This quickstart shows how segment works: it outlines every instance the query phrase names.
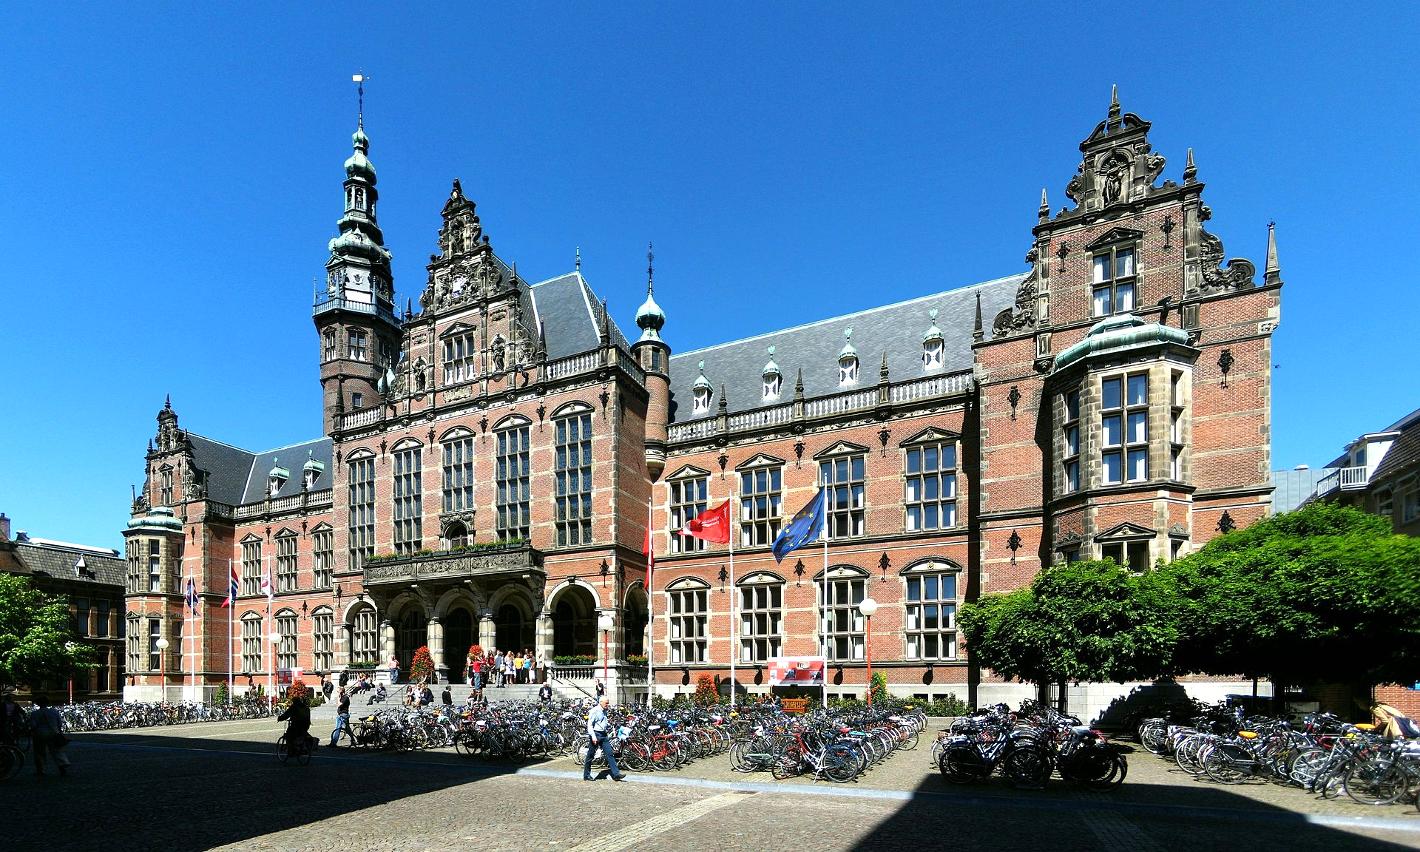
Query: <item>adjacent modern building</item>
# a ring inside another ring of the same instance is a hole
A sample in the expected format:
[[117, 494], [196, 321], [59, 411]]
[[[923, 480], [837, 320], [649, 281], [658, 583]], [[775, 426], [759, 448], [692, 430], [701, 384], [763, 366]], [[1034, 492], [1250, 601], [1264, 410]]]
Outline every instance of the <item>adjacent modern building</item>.
[[116, 550], [33, 537], [19, 530], [11, 538], [11, 519], [0, 512], [0, 572], [27, 577], [35, 588], [46, 594], [64, 598], [68, 605], [74, 641], [92, 648], [94, 668], [77, 672], [72, 681], [19, 685], [19, 696], [25, 700], [33, 691], [45, 691], [53, 699], [71, 694], [76, 701], [117, 699], [121, 696], [124, 684], [124, 561]]
[[[345, 164], [344, 210], [312, 308], [324, 419], [320, 435], [276, 450], [246, 451], [181, 427], [172, 405], [163, 406], [127, 537], [129, 666], [141, 695], [161, 680], [149, 650], [160, 636], [189, 650], [165, 666], [169, 682], [207, 685], [282, 670], [326, 671], [431, 649], [441, 677], [461, 680], [468, 646], [532, 649], [548, 658], [588, 655], [599, 667], [560, 669], [565, 679], [601, 676], [601, 660], [625, 697], [645, 692], [649, 655], [657, 692], [690, 691], [702, 673], [727, 680], [733, 657], [739, 690], [766, 691], [772, 658], [825, 654], [831, 694], [862, 694], [869, 654], [895, 693], [997, 700], [1017, 688], [972, 667], [955, 629], [960, 601], [1021, 586], [1052, 561], [1108, 557], [1142, 571], [1268, 514], [1270, 503], [1270, 341], [1279, 321], [1282, 281], [1271, 229], [1261, 281], [1251, 261], [1225, 258], [1191, 151], [1175, 180], [1148, 140], [1150, 125], [1115, 100], [1080, 146], [1081, 162], [1065, 184], [1066, 206], [1041, 203], [1021, 235], [1025, 269], [990, 280], [695, 351], [674, 351], [674, 320], [657, 305], [650, 265], [635, 337], [625, 335], [579, 269], [533, 283], [497, 254], [471, 199], [453, 182], [418, 305], [396, 306], [367, 133], [360, 126]], [[783, 523], [824, 487], [827, 540], [776, 562], [769, 549]], [[730, 500], [734, 551], [675, 534], [689, 518]], [[198, 619], [182, 607], [187, 577], [197, 579]], [[870, 597], [879, 604], [870, 629], [858, 604]], [[647, 574], [647, 529], [657, 565]], [[223, 607], [234, 574], [236, 605]]]

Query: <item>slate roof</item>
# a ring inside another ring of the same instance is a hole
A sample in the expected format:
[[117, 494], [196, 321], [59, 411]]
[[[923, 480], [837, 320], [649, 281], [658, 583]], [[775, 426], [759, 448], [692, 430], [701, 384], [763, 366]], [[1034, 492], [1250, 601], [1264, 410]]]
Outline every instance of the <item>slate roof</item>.
[[[705, 361], [705, 374], [716, 392], [708, 413], [696, 417], [714, 416], [723, 384], [730, 411], [739, 411], [791, 401], [798, 372], [802, 368], [806, 399], [876, 385], [884, 351], [888, 355], [890, 378], [893, 382], [970, 369], [974, 363], [971, 349], [977, 294], [981, 296], [982, 316], [987, 336], [996, 313], [1014, 305], [1017, 288], [1026, 275], [1018, 274], [723, 344], [675, 354], [670, 358], [671, 422], [692, 420], [692, 386], [699, 375], [698, 361]], [[937, 326], [942, 330], [945, 346], [943, 366], [928, 373], [922, 362], [922, 338], [932, 324], [928, 311], [938, 309]], [[852, 327], [851, 342], [860, 359], [859, 381], [848, 389], [838, 386], [838, 356], [845, 343], [844, 330]], [[778, 400], [763, 400], [762, 374], [771, 344], [777, 348], [773, 357], [782, 372], [783, 384]]]
[[332, 462], [332, 442], [328, 436], [312, 440], [254, 454], [246, 479], [242, 503], [261, 501], [267, 496], [268, 474], [280, 459], [280, 466], [289, 472], [289, 477], [275, 496], [282, 497], [297, 495], [301, 492], [304, 470], [308, 457], [324, 465], [324, 470], [311, 490], [325, 490], [330, 488], [334, 477]]
[[242, 503], [245, 487], [254, 457], [253, 453], [190, 432], [186, 433], [191, 445], [196, 469], [206, 471], [208, 476], [207, 489], [209, 499], [233, 505]]
[[[53, 544], [39, 544], [15, 543], [15, 554], [32, 573], [42, 573], [58, 579], [123, 587], [126, 581], [124, 558], [110, 553], [87, 548], [71, 548]], [[76, 573], [75, 564], [81, 556], [89, 573]]]
[[[531, 309], [534, 321], [543, 323], [548, 360], [552, 360], [592, 350], [599, 346], [601, 325], [604, 312], [599, 299], [579, 272], [572, 272], [534, 284], [526, 291], [531, 299]], [[613, 319], [610, 324], [611, 338], [618, 347], [629, 351], [630, 344]]]

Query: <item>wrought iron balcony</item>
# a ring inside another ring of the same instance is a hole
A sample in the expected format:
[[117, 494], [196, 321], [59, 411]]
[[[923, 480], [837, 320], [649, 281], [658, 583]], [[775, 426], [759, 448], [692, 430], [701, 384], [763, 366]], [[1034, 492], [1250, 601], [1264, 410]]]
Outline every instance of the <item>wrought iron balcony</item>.
[[363, 569], [364, 581], [367, 586], [390, 584], [406, 584], [411, 582], [433, 580], [455, 580], [502, 575], [543, 574], [541, 553], [525, 542], [495, 547], [472, 547], [464, 549], [387, 557], [376, 557], [368, 561]]

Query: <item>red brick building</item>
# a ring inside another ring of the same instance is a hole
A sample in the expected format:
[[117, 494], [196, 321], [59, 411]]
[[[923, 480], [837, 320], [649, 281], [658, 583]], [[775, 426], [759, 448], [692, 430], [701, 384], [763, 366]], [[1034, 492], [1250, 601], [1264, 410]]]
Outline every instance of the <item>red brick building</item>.
[[[958, 602], [1021, 585], [1052, 560], [1109, 556], [1142, 569], [1263, 516], [1269, 507], [1270, 337], [1279, 317], [1281, 279], [1270, 231], [1262, 281], [1247, 260], [1225, 261], [1190, 153], [1180, 181], [1160, 180], [1166, 164], [1147, 142], [1149, 124], [1115, 103], [1081, 146], [1082, 162], [1064, 192], [1073, 204], [1052, 213], [1043, 193], [1023, 273], [693, 352], [673, 353], [649, 282], [634, 344], [622, 334], [579, 271], [531, 285], [495, 254], [472, 204], [454, 182], [419, 307], [396, 312], [387, 250], [376, 220], [376, 179], [362, 128], [346, 166], [346, 207], [314, 308], [327, 437], [263, 453], [246, 452], [183, 430], [165, 405], [129, 536], [131, 619], [157, 618], [173, 637], [182, 632], [182, 579], [196, 577], [203, 615], [187, 665], [207, 685], [226, 678], [228, 562], [239, 574], [231, 657], [235, 671], [329, 670], [430, 645], [442, 674], [459, 679], [468, 644], [534, 649], [547, 657], [608, 652], [627, 694], [645, 690], [639, 655], [651, 652], [659, 692], [690, 690], [701, 672], [725, 678], [734, 655], [740, 689], [767, 690], [770, 657], [827, 653], [831, 693], [862, 693], [868, 628], [856, 606], [868, 595], [882, 605], [873, 619], [872, 661], [898, 693], [995, 699], [1011, 689], [972, 668], [954, 630]], [[828, 540], [775, 561], [769, 547], [786, 519], [826, 486]], [[735, 540], [733, 578], [727, 549], [673, 534], [689, 517], [729, 499]], [[649, 594], [642, 546], [649, 518], [658, 565]], [[276, 591], [269, 606], [260, 579], [269, 573]]]

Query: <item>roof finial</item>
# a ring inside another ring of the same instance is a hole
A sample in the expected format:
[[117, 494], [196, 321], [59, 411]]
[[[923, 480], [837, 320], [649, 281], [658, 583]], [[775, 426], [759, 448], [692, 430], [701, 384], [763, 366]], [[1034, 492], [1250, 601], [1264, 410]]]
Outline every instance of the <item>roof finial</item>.
[[653, 263], [654, 259], [653, 246], [653, 242], [648, 242], [648, 250], [647, 254], [648, 266], [647, 270], [648, 276], [648, 295], [653, 295], [653, 283], [654, 267]]
[[1185, 168], [1183, 172], [1183, 177], [1186, 184], [1190, 184], [1196, 182], [1197, 169], [1194, 160], [1193, 150], [1191, 147], [1187, 149], [1186, 164]]
[[579, 245], [575, 249], [575, 271], [580, 273], [582, 264]]
[[979, 290], [976, 294], [975, 317], [973, 331], [973, 340], [980, 343], [984, 338], [984, 334], [982, 317], [981, 296]]
[[362, 70], [352, 75], [352, 82], [357, 83], [357, 127], [363, 130], [363, 84], [367, 79]]
[[1282, 283], [1275, 236], [1275, 222], [1269, 220], [1268, 227], [1268, 237], [1264, 278], [1264, 285], [1278, 285]]
[[1038, 210], [1038, 216], [1039, 220], [1044, 221], [1048, 219], [1050, 210], [1047, 195], [1046, 189], [1042, 188], [1040, 204]]
[[165, 399], [164, 410], [170, 411], [172, 409], [170, 397], [170, 393], [165, 395]]
[[1111, 95], [1111, 101], [1108, 114], [1110, 119], [1116, 119], [1120, 116], [1121, 110], [1117, 90], [1117, 84], [1112, 84]]
[[804, 396], [804, 388], [802, 368], [798, 368], [795, 386], [795, 400], [802, 400]]

